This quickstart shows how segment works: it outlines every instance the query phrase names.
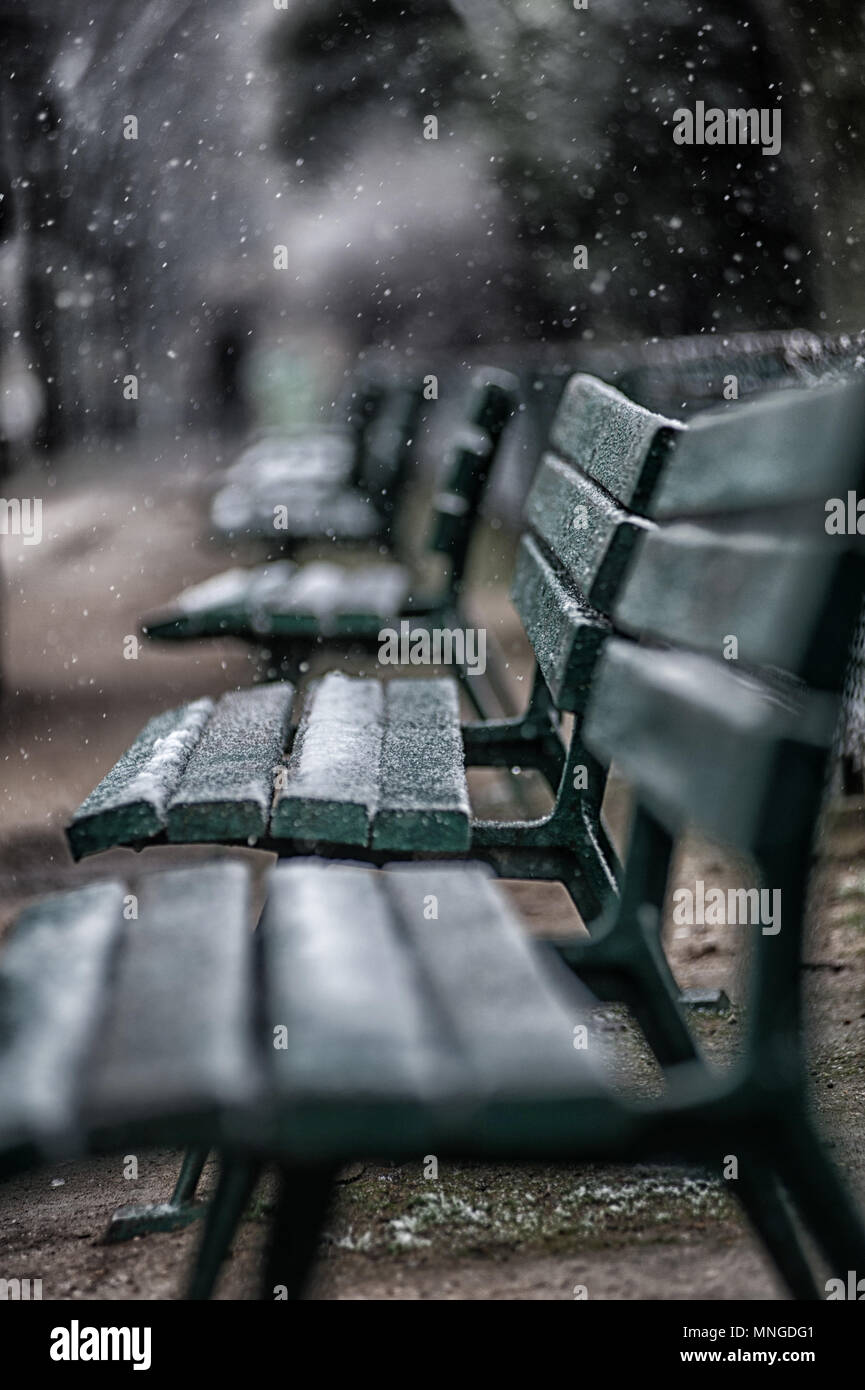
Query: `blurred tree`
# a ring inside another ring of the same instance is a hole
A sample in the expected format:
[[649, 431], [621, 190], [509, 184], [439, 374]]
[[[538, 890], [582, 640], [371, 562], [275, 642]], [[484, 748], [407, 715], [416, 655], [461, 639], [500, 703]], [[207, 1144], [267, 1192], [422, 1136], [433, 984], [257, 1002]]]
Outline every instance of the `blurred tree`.
[[[376, 303], [377, 275], [365, 279], [356, 252], [331, 266], [340, 302], [371, 331], [418, 331], [410, 284], [414, 274], [426, 302], [435, 290], [439, 337], [484, 339], [665, 334], [809, 324], [816, 313], [811, 190], [800, 174], [806, 161], [794, 119], [784, 126], [781, 153], [769, 158], [756, 146], [677, 146], [672, 141], [673, 111], [680, 106], [781, 107], [786, 124], [796, 89], [783, 54], [784, 26], [760, 0], [730, 0], [707, 11], [685, 0], [627, 0], [577, 11], [568, 0], [315, 0], [280, 14], [274, 30], [274, 56], [283, 75], [277, 133], [290, 162], [300, 169], [297, 187], [351, 200], [353, 185], [367, 176], [376, 142], [391, 146], [402, 124], [406, 166], [433, 158], [420, 132], [424, 115], [437, 114], [440, 138], [453, 146], [454, 183], [478, 150], [486, 172], [475, 184], [477, 220], [456, 220], [447, 260], [440, 254], [431, 288], [421, 230], [431, 210], [421, 190], [389, 253], [403, 292], [387, 305]], [[466, 263], [474, 257], [480, 271], [473, 286], [473, 333], [461, 294]], [[587, 269], [574, 269], [574, 246], [587, 247]]]

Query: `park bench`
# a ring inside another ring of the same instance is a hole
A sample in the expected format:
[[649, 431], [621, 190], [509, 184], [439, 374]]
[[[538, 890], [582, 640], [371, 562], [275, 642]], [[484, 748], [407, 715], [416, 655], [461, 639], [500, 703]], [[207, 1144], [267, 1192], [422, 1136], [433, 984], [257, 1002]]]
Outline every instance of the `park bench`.
[[214, 507], [217, 513], [223, 511], [230, 531], [232, 515], [242, 503], [237, 494], [261, 487], [283, 486], [288, 498], [303, 498], [304, 492], [333, 492], [350, 485], [359, 473], [366, 433], [385, 401], [387, 382], [383, 377], [362, 373], [353, 375], [349, 391], [335, 404], [337, 422], [295, 427], [288, 430], [263, 429], [246, 444], [235, 461], [224, 471], [219, 496], [223, 499]]
[[[569, 385], [530, 496], [513, 592], [539, 664], [528, 709], [519, 718], [460, 725], [457, 685], [451, 679], [373, 681], [331, 673], [303, 693], [298, 728], [292, 724], [293, 686], [277, 683], [189, 704], [155, 718], [76, 813], [66, 833], [76, 859], [118, 845], [203, 842], [259, 846], [286, 858], [310, 853], [382, 863], [402, 858], [468, 858], [486, 861], [503, 877], [560, 879], [592, 932], [616, 888], [618, 864], [600, 818], [607, 766], [585, 747], [580, 728], [598, 657], [615, 628], [629, 621], [629, 609], [616, 606], [636, 546], [692, 569], [674, 594], [663, 579], [650, 592], [660, 608], [674, 601], [691, 613], [691, 642], [705, 647], [699, 595], [709, 572], [722, 584], [724, 545], [706, 551], [680, 542], [673, 550], [663, 522], [692, 510], [702, 487], [716, 511], [737, 514], [751, 505], [822, 508], [828, 495], [844, 495], [860, 464], [846, 443], [861, 399], [854, 388], [841, 386], [768, 396], [720, 414], [706, 413], [684, 429], [651, 414], [591, 378], [576, 377]], [[608, 969], [609, 943], [587, 945], [586, 966], [598, 991], [628, 989], [651, 1044], [664, 1062], [693, 1054], [693, 1042], [678, 1005], [678, 991], [661, 958], [649, 951]], [[557, 790], [552, 812], [532, 821], [482, 821], [471, 816], [465, 765], [537, 767]], [[566, 748], [559, 725], [562, 712], [575, 715], [575, 730]], [[785, 662], [791, 676], [808, 677], [804, 653]], [[766, 564], [785, 544], [766, 530]], [[763, 552], [751, 541], [744, 541], [742, 564]], [[741, 662], [748, 662], [748, 629], [739, 636]], [[756, 599], [752, 626], [772, 607]], [[775, 622], [779, 645], [786, 628]], [[635, 604], [632, 586], [622, 596]]]
[[396, 383], [387, 381], [384, 377], [361, 372], [353, 374], [344, 396], [335, 403], [336, 422], [305, 426], [297, 425], [288, 430], [265, 429], [249, 442], [223, 476], [225, 483], [236, 483], [248, 486], [258, 481], [281, 481], [287, 486], [319, 483], [323, 488], [349, 484], [359, 473], [366, 434], [376, 416], [382, 409], [389, 389], [396, 389]]
[[[517, 406], [518, 382], [511, 374], [487, 367], [476, 374], [464, 415], [465, 425], [457, 433], [450, 450], [442, 488], [433, 502], [428, 551], [447, 558], [447, 576], [435, 586], [418, 573], [417, 564], [382, 561], [352, 565], [321, 560], [297, 564], [287, 559], [260, 566], [232, 569], [185, 591], [159, 612], [145, 618], [142, 630], [153, 639], [173, 641], [212, 636], [234, 636], [263, 651], [265, 673], [295, 681], [317, 646], [326, 640], [329, 645], [377, 646], [382, 628], [398, 628], [403, 619], [435, 630], [466, 626], [460, 603], [474, 526], [506, 425]], [[470, 695], [478, 683], [488, 687], [492, 682], [476, 675], [466, 683]]]
[[[366, 681], [332, 673], [305, 693], [296, 737], [291, 718], [295, 690], [286, 682], [226, 694], [218, 703], [198, 700], [156, 718], [74, 816], [67, 835], [75, 858], [121, 844], [137, 845], [198, 839], [257, 844], [284, 854], [307, 851], [310, 843], [378, 861], [400, 854], [468, 852], [480, 846], [493, 854], [502, 835], [510, 873], [562, 877], [579, 890], [587, 917], [596, 915], [613, 879], [608, 865], [601, 867], [594, 912], [573, 845], [581, 833], [585, 802], [594, 808], [600, 788], [594, 776], [586, 797], [574, 788], [574, 767], [565, 775], [566, 754], [559, 727], [560, 713], [581, 713], [594, 661], [612, 625], [591, 603], [613, 591], [613, 570], [623, 568], [634, 527], [648, 524], [612, 502], [602, 483], [641, 505], [641, 477], [657, 470], [662, 443], [676, 428], [590, 378], [576, 377], [569, 386], [527, 509], [529, 530], [523, 540], [514, 587], [517, 605], [539, 659], [528, 709], [520, 718], [460, 726], [457, 686], [449, 679]], [[536, 826], [471, 823], [465, 780], [465, 760], [478, 765], [539, 766], [559, 791], [555, 810]], [[595, 769], [575, 738], [571, 762]], [[427, 740], [423, 757], [411, 756], [416, 730]], [[587, 507], [586, 526], [572, 527], [577, 505]], [[589, 865], [600, 829], [594, 814]], [[319, 766], [322, 748], [338, 759]]]
[[[861, 1267], [865, 1246], [861, 1221], [818, 1138], [806, 1102], [800, 1033], [800, 965], [807, 882], [849, 629], [826, 621], [826, 612], [854, 611], [841, 590], [862, 587], [845, 551], [818, 546], [807, 517], [787, 548], [758, 551], [754, 567], [740, 564], [755, 517], [750, 512], [720, 532], [729, 544], [725, 582], [699, 601], [711, 633], [733, 625], [747, 633], [748, 664], [742, 675], [725, 665], [711, 640], [701, 654], [692, 645], [692, 614], [676, 602], [638, 641], [612, 637], [601, 659], [586, 719], [585, 738], [601, 757], [614, 754], [638, 796], [622, 894], [610, 911], [607, 932], [657, 942], [657, 912], [667, 887], [672, 837], [693, 824], [756, 860], [761, 880], [784, 894], [783, 929], [756, 936], [746, 1053], [726, 1076], [709, 1070], [698, 1057], [669, 1068], [662, 1098], [636, 1103], [619, 1095], [597, 1059], [591, 1027], [592, 996], [574, 977], [580, 942], [558, 944], [558, 955], [526, 938], [499, 888], [476, 865], [418, 864], [383, 871], [298, 860], [269, 872], [265, 910], [256, 937], [250, 935], [251, 868], [227, 861], [155, 873], [136, 886], [108, 879], [43, 901], [23, 914], [0, 958], [0, 1165], [5, 1171], [86, 1151], [130, 1151], [151, 1142], [219, 1145], [224, 1163], [200, 1247], [189, 1296], [207, 1298], [264, 1164], [277, 1162], [282, 1181], [262, 1283], [262, 1297], [299, 1296], [308, 1278], [338, 1165], [357, 1155], [384, 1151], [397, 1158], [641, 1159], [681, 1155], [720, 1171], [732, 1153], [737, 1161], [736, 1191], [795, 1298], [820, 1296], [781, 1189], [783, 1183], [835, 1275]], [[755, 582], [777, 577], [762, 590], [780, 626], [798, 597], [797, 621], [782, 653], [770, 618], [751, 626]], [[807, 651], [816, 687], [777, 669], [778, 656]], [[650, 588], [670, 567], [647, 547], [632, 569], [635, 588], [643, 565]]]
[[262, 442], [245, 453], [229, 471], [224, 486], [215, 494], [211, 509], [212, 530], [224, 540], [260, 543], [277, 556], [303, 542], [334, 541], [356, 544], [380, 543], [394, 545], [397, 507], [405, 494], [408, 468], [423, 406], [423, 391], [420, 382], [385, 385], [378, 383], [362, 385], [347, 429], [333, 428]]
[[[335, 1163], [359, 1152], [595, 1157], [682, 1152], [715, 1164], [732, 1151], [740, 1161], [738, 1192], [795, 1294], [814, 1297], [814, 1282], [780, 1196], [782, 1179], [834, 1269], [855, 1268], [862, 1255], [861, 1223], [816, 1139], [805, 1104], [799, 1034], [798, 978], [807, 881], [848, 644], [862, 591], [861, 566], [846, 537], [826, 536], [825, 500], [862, 482], [865, 454], [865, 401], [860, 387], [794, 392], [695, 423], [659, 471], [652, 505], [659, 522], [641, 526], [613, 611], [618, 634], [608, 636], [592, 683], [583, 737], [601, 762], [613, 757], [638, 794], [622, 891], [609, 905], [593, 936], [556, 944], [561, 960], [592, 982], [614, 973], [636, 992], [652, 985], [644, 961], [662, 956], [658, 928], [674, 837], [690, 824], [753, 859], [759, 881], [783, 894], [783, 928], [757, 937], [747, 1053], [730, 1078], [707, 1073], [695, 1048], [665, 1057], [670, 1087], [662, 1103], [636, 1106], [615, 1098], [585, 1059], [569, 1057], [569, 1079], [560, 1069], [564, 1007], [568, 1045], [592, 999], [550, 979], [545, 955], [516, 936], [504, 901], [477, 868], [424, 863], [383, 874], [298, 861], [272, 873], [263, 929], [263, 965], [244, 965], [235, 948], [248, 923], [237, 893], [199, 875], [247, 874], [238, 864], [186, 870], [145, 880], [154, 928], [136, 922], [124, 996], [109, 1009], [107, 1091], [89, 1099], [76, 1129], [103, 1143], [140, 1134], [221, 1147], [226, 1168], [209, 1215], [193, 1292], [207, 1294], [262, 1161], [275, 1157], [286, 1173], [266, 1280], [297, 1292], [310, 1259]], [[36, 910], [6, 973], [13, 1056], [77, 1075], [82, 1049], [52, 1034], [46, 1057], [44, 1018], [62, 981], [82, 998], [95, 977], [83, 959], [78, 973], [50, 964], [56, 918], [77, 925], [88, 915], [67, 896]], [[5, 1088], [3, 1152], [22, 1162], [35, 1121], [15, 1115], [53, 1090], [36, 1076], [26, 1088]], [[267, 1002], [259, 1045], [267, 1061], [259, 1074], [249, 1069], [250, 991]], [[71, 1123], [68, 1104], [60, 1119], [35, 1150], [55, 1153]], [[284, 1058], [271, 1053], [272, 1029], [286, 1026], [289, 1042]], [[287, 1255], [278, 1239], [296, 1217], [298, 1241]], [[187, 1008], [191, 992], [209, 1017], [199, 1030]], [[736, 666], [722, 659], [731, 633], [740, 641]], [[127, 894], [114, 884], [110, 913], [116, 919]], [[166, 1065], [172, 1072], [171, 1106], [162, 1099]], [[152, 1045], [141, 1033], [150, 1009], [155, 1020]], [[434, 928], [423, 911], [431, 893], [437, 902]], [[715, 468], [720, 428], [726, 469]], [[84, 1010], [69, 1007], [64, 1015], [77, 1027]]]

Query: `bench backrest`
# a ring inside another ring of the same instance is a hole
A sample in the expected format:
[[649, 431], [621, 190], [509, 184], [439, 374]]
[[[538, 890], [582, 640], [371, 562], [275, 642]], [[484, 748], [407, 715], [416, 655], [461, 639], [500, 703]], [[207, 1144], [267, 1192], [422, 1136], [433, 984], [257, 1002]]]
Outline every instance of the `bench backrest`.
[[511, 594], [555, 703], [561, 710], [581, 711], [598, 654], [611, 629], [609, 615], [636, 539], [648, 525], [645, 508], [681, 427], [630, 402], [621, 393], [593, 378], [578, 374], [567, 385], [553, 423], [550, 444], [539, 465], [525, 507], [526, 530], [520, 542]]
[[[434, 529], [431, 548], [451, 554], [451, 575], [457, 567], [462, 572], [474, 518], [489, 474], [479, 453], [485, 450], [493, 458], [502, 433], [517, 404], [519, 387], [517, 379], [508, 372], [486, 367], [479, 370], [472, 385], [464, 418], [468, 432], [475, 428], [482, 432], [483, 440], [471, 440], [464, 432], [452, 447], [444, 491], [437, 499], [437, 513], [443, 517], [441, 528]], [[392, 513], [407, 482], [407, 475], [424, 402], [422, 384], [416, 382], [393, 388], [377, 408], [365, 432], [357, 479], [358, 486], [368, 491], [374, 504], [387, 515]], [[449, 507], [454, 518], [458, 512], [463, 519], [462, 525], [451, 526], [446, 518]], [[464, 452], [462, 462], [458, 456], [461, 446]]]
[[778, 393], [729, 412], [703, 415], [679, 438], [647, 507], [659, 520], [637, 543], [612, 616], [620, 632], [607, 643], [598, 664], [581, 735], [588, 749], [605, 761], [612, 760], [635, 792], [639, 814], [647, 814], [673, 838], [690, 825], [753, 860], [762, 887], [781, 895], [783, 943], [768, 944], [777, 934], [774, 925], [761, 936], [751, 1025], [755, 1056], [780, 1038], [795, 1052], [801, 932], [811, 847], [823, 798], [846, 664], [865, 585], [861, 539], [827, 531], [827, 502], [865, 489], [865, 385], [850, 383]]
[[712, 335], [698, 335], [654, 341], [627, 352], [605, 349], [597, 355], [597, 375], [611, 381], [630, 398], [651, 409], [686, 418], [723, 400], [734, 402], [760, 392], [824, 384], [861, 374], [861, 335], [819, 335], [806, 330], [795, 329]]
[[338, 411], [340, 407], [347, 426], [356, 432], [360, 440], [383, 405], [387, 392], [387, 385], [384, 380], [360, 377], [352, 382], [338, 403]]
[[[704, 412], [685, 427], [635, 405], [614, 389], [580, 375], [568, 384], [526, 505], [527, 530], [521, 541], [512, 594], [557, 707], [580, 713], [601, 648], [614, 629], [640, 632], [714, 653], [729, 634], [739, 638], [739, 662], [775, 665], [827, 689], [839, 689], [842, 673], [838, 668], [857, 590], [849, 582], [852, 562], [841, 537], [825, 549], [825, 503], [829, 497], [844, 497], [858, 475], [863, 396], [854, 383], [779, 392], [725, 410]], [[775, 585], [780, 609], [760, 599], [768, 583]], [[712, 607], [710, 596], [729, 591], [731, 607]]]
[[706, 337], [679, 339], [667, 344], [661, 343], [647, 360], [629, 367], [615, 376], [615, 384], [626, 395], [651, 409], [686, 417], [726, 399], [723, 393], [735, 383], [736, 400], [761, 392], [785, 387], [809, 384], [790, 353], [787, 336], [779, 334], [755, 334], [714, 343], [707, 353]]
[[463, 416], [467, 424], [456, 435], [450, 449], [442, 485], [435, 498], [429, 548], [450, 557], [450, 586], [455, 589], [463, 579], [476, 520], [503, 434], [519, 403], [519, 381], [513, 374], [496, 368], [484, 367], [478, 371], [473, 381]]
[[419, 425], [424, 403], [422, 385], [420, 380], [390, 387], [365, 428], [355, 478], [356, 485], [369, 496], [374, 506], [386, 516], [392, 514], [406, 483], [409, 465], [414, 455]]
[[[748, 767], [749, 742], [799, 738], [805, 744], [827, 748], [863, 590], [863, 552], [859, 536], [827, 532], [827, 501], [865, 488], [865, 386], [852, 383], [780, 393], [742, 406], [736, 413], [699, 416], [668, 460], [649, 507], [661, 520], [640, 538], [612, 612], [615, 625], [643, 645], [615, 639], [602, 657], [591, 699], [587, 738], [616, 751], [617, 760], [636, 747], [639, 721], [625, 710], [633, 704], [651, 709], [653, 778], [633, 769], [654, 808], [668, 817], [686, 809], [741, 848], [752, 848], [770, 833], [759, 821], [757, 802], [771, 794], [754, 769], [739, 792], [736, 779]], [[706, 740], [704, 755], [682, 754], [687, 709]], [[730, 801], [703, 792], [710, 765], [730, 789]], [[669, 768], [671, 794], [658, 796], [658, 762]], [[720, 763], [714, 739], [730, 742], [730, 756]]]

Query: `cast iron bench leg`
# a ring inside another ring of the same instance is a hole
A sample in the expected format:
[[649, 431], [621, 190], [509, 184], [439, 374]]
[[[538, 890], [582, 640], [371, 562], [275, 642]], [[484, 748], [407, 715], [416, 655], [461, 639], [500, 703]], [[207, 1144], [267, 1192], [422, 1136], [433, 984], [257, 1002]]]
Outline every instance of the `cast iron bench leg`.
[[865, 1270], [865, 1230], [860, 1213], [815, 1130], [810, 1117], [794, 1111], [788, 1117], [787, 1129], [777, 1136], [778, 1152], [777, 1164], [794, 1202], [821, 1249], [830, 1267], [830, 1275], [847, 1283], [849, 1271], [854, 1271], [857, 1279], [862, 1278]]
[[209, 1153], [208, 1148], [191, 1148], [185, 1153], [174, 1190], [168, 1202], [126, 1205], [115, 1209], [103, 1238], [103, 1243], [119, 1243], [142, 1235], [179, 1229], [204, 1215], [207, 1205], [194, 1202], [194, 1195]]
[[174, 1191], [170, 1200], [170, 1205], [181, 1206], [192, 1201], [210, 1150], [194, 1148], [187, 1151], [184, 1155], [180, 1171]]
[[699, 1054], [680, 1007], [678, 987], [668, 963], [660, 937], [660, 909], [663, 902], [673, 844], [669, 833], [639, 806], [632, 823], [626, 860], [627, 870], [620, 897], [607, 909], [597, 931], [590, 940], [553, 943], [565, 961], [588, 985], [599, 998], [623, 1001], [631, 1007], [656, 1057], [663, 1067], [694, 1060]]
[[742, 1163], [736, 1183], [732, 1184], [754, 1228], [773, 1258], [793, 1297], [802, 1301], [818, 1301], [821, 1297], [806, 1257], [778, 1178], [769, 1168], [748, 1159]]
[[216, 1191], [207, 1211], [206, 1222], [185, 1297], [192, 1301], [208, 1300], [211, 1296], [234, 1235], [260, 1176], [262, 1166], [261, 1162], [241, 1161], [227, 1156], [223, 1161]]

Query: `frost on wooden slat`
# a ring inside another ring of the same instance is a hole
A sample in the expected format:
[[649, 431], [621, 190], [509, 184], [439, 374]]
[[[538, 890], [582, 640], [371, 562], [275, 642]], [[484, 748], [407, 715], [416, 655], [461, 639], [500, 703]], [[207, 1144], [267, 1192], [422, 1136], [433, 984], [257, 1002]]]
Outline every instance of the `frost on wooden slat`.
[[134, 742], [79, 808], [67, 830], [71, 850], [75, 859], [116, 845], [146, 841], [164, 830], [167, 806], [179, 784], [190, 757], [214, 708], [212, 700], [205, 698], [164, 713], [150, 720]]
[[[366, 566], [350, 569], [325, 562], [316, 562], [301, 567], [294, 577], [287, 596], [289, 606], [297, 613], [308, 613], [319, 621], [323, 631], [338, 627], [340, 618], [370, 614], [383, 620], [392, 618], [400, 612], [408, 592], [408, 573], [401, 565]], [[267, 581], [263, 581], [250, 596], [250, 603], [262, 609], [275, 609], [278, 600]]]
[[367, 845], [371, 818], [378, 800], [381, 751], [384, 729], [384, 698], [382, 685], [376, 680], [354, 679], [333, 671], [311, 688], [281, 785], [277, 791], [271, 827], [274, 837], [330, 841], [335, 843]]
[[614, 505], [598, 486], [562, 460], [547, 453], [538, 469], [525, 506], [525, 522], [540, 537], [574, 586], [594, 607], [599, 607], [607, 595], [618, 588], [625, 565], [636, 536], [650, 524]]
[[561, 454], [599, 484], [618, 502], [637, 511], [646, 503], [672, 443], [682, 426], [637, 405], [614, 388], [590, 376], [577, 374], [568, 381], [550, 433], [552, 444]]
[[295, 434], [266, 436], [247, 447], [225, 474], [226, 480], [248, 486], [252, 483], [281, 485], [289, 488], [311, 482], [334, 485], [344, 482], [355, 460], [356, 440], [354, 434], [341, 428], [324, 428], [314, 431], [299, 431]]
[[167, 835], [172, 841], [256, 841], [266, 832], [277, 769], [282, 762], [295, 689], [290, 683], [280, 682], [222, 696], [187, 766], [184, 776], [167, 809]]
[[454, 680], [446, 678], [415, 681], [396, 679], [386, 685], [386, 726], [382, 755], [380, 799], [373, 826], [373, 847], [388, 850], [460, 850], [468, 848], [470, 833], [470, 812], [459, 713], [458, 688]]
[[609, 620], [594, 610], [574, 588], [567, 585], [560, 572], [554, 568], [533, 538], [524, 535], [519, 547], [512, 588], [512, 596], [556, 706], [562, 710], [577, 711], [583, 708], [596, 663], [604, 642], [613, 630]]
[[[173, 607], [184, 615], [191, 616], [213, 611], [243, 612], [247, 605], [257, 571], [236, 567], [185, 590], [174, 600]], [[281, 574], [284, 583], [296, 567], [290, 562], [282, 562], [270, 568], [286, 572]]]
[[296, 493], [272, 482], [253, 487], [231, 483], [217, 493], [212, 504], [211, 517], [214, 527], [228, 536], [247, 533], [258, 536], [292, 538], [335, 535], [347, 539], [365, 539], [377, 534], [382, 526], [382, 518], [371, 498], [351, 487], [335, 491], [329, 486], [311, 484]]
[[170, 605], [146, 619], [145, 627], [152, 636], [161, 637], [230, 634], [246, 637], [306, 635], [364, 631], [373, 637], [385, 622], [396, 622], [407, 601], [411, 576], [401, 565], [381, 564], [352, 568], [318, 561], [300, 567], [289, 561], [278, 561], [249, 569], [231, 569], [183, 592]]

